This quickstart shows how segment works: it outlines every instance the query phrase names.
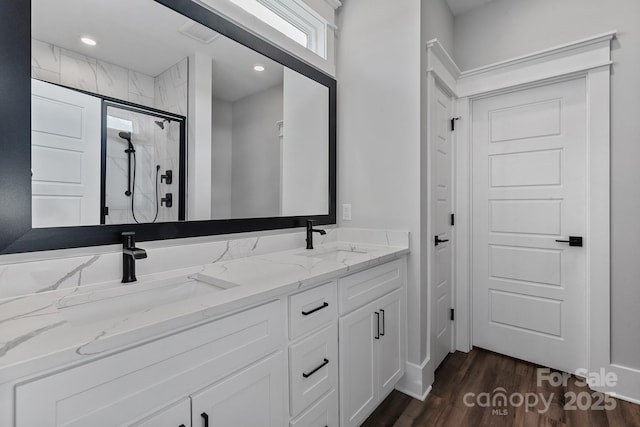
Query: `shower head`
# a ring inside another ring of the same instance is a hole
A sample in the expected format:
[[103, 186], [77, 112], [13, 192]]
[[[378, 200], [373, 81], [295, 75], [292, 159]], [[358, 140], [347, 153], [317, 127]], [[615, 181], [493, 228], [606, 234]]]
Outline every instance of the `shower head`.
[[164, 124], [166, 123], [170, 123], [170, 121], [169, 119], [165, 119], [161, 121], [155, 121], [155, 123], [160, 129], [164, 130], [165, 128]]
[[130, 143], [131, 143], [131, 132], [119, 132], [119, 134], [118, 134], [120, 138], [124, 139]]

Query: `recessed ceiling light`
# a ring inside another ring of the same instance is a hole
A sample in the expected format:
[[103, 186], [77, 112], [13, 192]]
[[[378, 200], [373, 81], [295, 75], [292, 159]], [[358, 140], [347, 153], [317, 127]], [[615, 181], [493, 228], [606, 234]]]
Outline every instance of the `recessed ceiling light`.
[[88, 37], [82, 37], [81, 40], [84, 44], [91, 46], [95, 46], [97, 43], [96, 41]]
[[258, 72], [261, 72], [265, 70], [265, 67], [262, 65], [257, 64], [257, 65], [254, 66], [253, 69]]

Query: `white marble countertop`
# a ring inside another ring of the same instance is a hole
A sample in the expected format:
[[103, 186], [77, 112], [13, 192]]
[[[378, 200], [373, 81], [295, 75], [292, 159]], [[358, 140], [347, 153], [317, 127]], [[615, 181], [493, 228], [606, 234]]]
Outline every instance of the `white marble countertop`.
[[[302, 248], [270, 253], [138, 277], [138, 283], [123, 285], [118, 282], [110, 282], [19, 297], [0, 302], [0, 384], [70, 364], [160, 337], [168, 333], [218, 317], [223, 314], [261, 303], [293, 291], [325, 282], [341, 276], [401, 257], [409, 251], [407, 238], [405, 245], [393, 241], [397, 246], [337, 241], [319, 246], [313, 252]], [[188, 281], [187, 277], [197, 277], [214, 284], [210, 292], [202, 282], [171, 285], [166, 293], [160, 289], [168, 282], [182, 283], [177, 278]], [[148, 302], [157, 299], [157, 304]]]

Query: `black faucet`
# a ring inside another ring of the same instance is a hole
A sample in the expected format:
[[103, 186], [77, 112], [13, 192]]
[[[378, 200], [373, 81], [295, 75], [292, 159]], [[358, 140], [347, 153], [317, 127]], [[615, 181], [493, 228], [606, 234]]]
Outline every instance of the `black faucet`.
[[313, 226], [315, 222], [314, 220], [307, 220], [306, 223], [306, 249], [314, 249], [313, 246], [313, 233], [316, 232], [320, 234], [320, 235], [324, 235], [326, 234], [325, 230], [318, 229], [314, 229]]
[[123, 247], [123, 272], [122, 283], [136, 282], [135, 267], [135, 260], [148, 258], [145, 250], [140, 248], [135, 248], [135, 232], [121, 232]]

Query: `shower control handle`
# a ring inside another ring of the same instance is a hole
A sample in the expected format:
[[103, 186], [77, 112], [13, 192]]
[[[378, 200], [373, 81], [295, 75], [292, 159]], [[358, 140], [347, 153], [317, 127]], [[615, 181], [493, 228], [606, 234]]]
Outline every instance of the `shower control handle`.
[[166, 170], [165, 174], [161, 175], [160, 178], [161, 184], [164, 180], [164, 183], [168, 185], [172, 184], [173, 174], [172, 175], [172, 170]]
[[166, 193], [165, 197], [163, 198], [161, 198], [161, 205], [162, 205], [168, 208], [171, 208], [173, 204], [173, 200], [172, 193]]

